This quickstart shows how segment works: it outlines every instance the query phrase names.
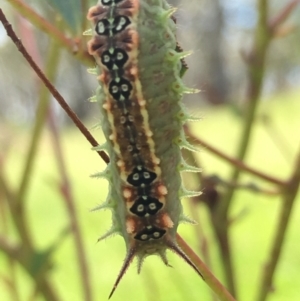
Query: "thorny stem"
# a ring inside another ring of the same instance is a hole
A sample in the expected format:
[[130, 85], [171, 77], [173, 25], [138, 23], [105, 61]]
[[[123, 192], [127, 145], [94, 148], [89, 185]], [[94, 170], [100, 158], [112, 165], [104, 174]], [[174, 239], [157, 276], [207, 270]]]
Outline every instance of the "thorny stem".
[[93, 63], [91, 56], [86, 52], [81, 51], [78, 48], [78, 43], [62, 34], [60, 30], [54, 26], [45, 19], [38, 14], [29, 6], [23, 1], [19, 0], [5, 0], [8, 2], [24, 17], [31, 22], [34, 26], [47, 34], [56, 41], [58, 45], [66, 49], [73, 54], [77, 54], [76, 58], [86, 64], [91, 66]]
[[282, 206], [278, 224], [276, 234], [271, 252], [270, 257], [264, 269], [261, 284], [261, 286], [257, 300], [260, 301], [265, 301], [268, 294], [271, 290], [274, 275], [279, 259], [282, 249], [285, 236], [293, 207], [295, 203], [297, 194], [299, 190], [300, 180], [300, 149], [298, 155], [293, 173], [288, 181], [284, 191], [284, 194], [281, 206]]
[[54, 121], [52, 111], [49, 111], [49, 123], [52, 134], [54, 150], [59, 170], [59, 174], [61, 175], [61, 191], [65, 201], [71, 222], [71, 225], [74, 236], [77, 254], [80, 270], [80, 274], [83, 286], [84, 292], [84, 300], [88, 301], [92, 301], [91, 286], [90, 275], [86, 258], [85, 250], [84, 249], [84, 245], [81, 234], [75, 207], [74, 200], [72, 193], [71, 186], [68, 179], [67, 170], [64, 160], [63, 155], [61, 144], [59, 139], [59, 135], [57, 127]]

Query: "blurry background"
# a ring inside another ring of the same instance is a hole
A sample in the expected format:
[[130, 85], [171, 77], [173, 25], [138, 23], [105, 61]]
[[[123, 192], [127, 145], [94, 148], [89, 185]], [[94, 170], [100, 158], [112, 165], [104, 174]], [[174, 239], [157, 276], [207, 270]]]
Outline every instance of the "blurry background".
[[[176, 0], [168, 2], [177, 7], [178, 41], [184, 50], [192, 50], [193, 54], [186, 59], [189, 68], [184, 80], [188, 86], [200, 89], [202, 93], [185, 96], [184, 101], [192, 115], [204, 118], [201, 122], [190, 124], [188, 130], [194, 136], [190, 142], [202, 145], [200, 153], [186, 158], [203, 168], [201, 176], [184, 174], [184, 180], [193, 189], [203, 189], [203, 197], [183, 200], [186, 214], [198, 221], [198, 226], [183, 225], [179, 227], [180, 234], [208, 265], [215, 275], [240, 300], [270, 300], [275, 301], [300, 300], [299, 194], [296, 198], [297, 184], [300, 138], [300, 8], [299, 1], [263, 0]], [[103, 169], [105, 165], [59, 106], [43, 87], [38, 78], [7, 36], [1, 24], [0, 29], [0, 284], [0, 300], [106, 300], [117, 275], [125, 253], [124, 241], [119, 237], [96, 244], [97, 238], [111, 226], [110, 212], [88, 212], [105, 199], [108, 190], [106, 181], [90, 179], [89, 175]], [[86, 69], [93, 66], [93, 61], [86, 53], [86, 38], [80, 34], [89, 26], [85, 18], [87, 8], [96, 1], [72, 0], [67, 1], [51, 0], [1, 0], [0, 5], [30, 54], [59, 90], [72, 108], [100, 143], [104, 141], [101, 131], [92, 127], [100, 123], [97, 105], [88, 101], [98, 85], [95, 76], [87, 73]], [[169, 254], [173, 269], [166, 268], [158, 258], [147, 258], [140, 276], [136, 276], [135, 262], [125, 276], [114, 296], [114, 300], [166, 300], [217, 300], [206, 285], [181, 259]], [[271, 178], [258, 177], [252, 173], [239, 173], [232, 158], [237, 158], [253, 169]], [[294, 175], [295, 186], [289, 186], [284, 183]], [[275, 269], [275, 273], [265, 268], [267, 263]], [[270, 272], [271, 278], [263, 274], [265, 270]]]

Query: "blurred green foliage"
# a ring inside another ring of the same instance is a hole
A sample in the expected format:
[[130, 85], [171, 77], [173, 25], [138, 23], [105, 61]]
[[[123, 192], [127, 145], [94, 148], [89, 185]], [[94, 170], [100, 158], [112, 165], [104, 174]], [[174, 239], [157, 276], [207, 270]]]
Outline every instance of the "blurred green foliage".
[[[178, 14], [179, 39], [186, 49], [193, 48], [196, 54], [187, 58], [190, 67], [186, 80], [193, 86], [202, 88], [203, 92], [189, 98], [193, 114], [204, 116], [203, 122], [191, 125], [192, 132], [224, 153], [235, 157], [248, 105], [253, 100], [243, 96], [249, 83], [248, 72], [251, 67], [251, 43], [255, 30], [254, 26], [259, 13], [254, 1], [246, 1], [236, 7], [232, 1], [224, 1], [223, 5], [218, 1], [196, 0], [188, 3], [184, 1], [171, 1], [180, 7]], [[52, 263], [49, 279], [60, 300], [84, 300], [82, 271], [79, 267], [78, 247], [74, 242], [74, 236], [69, 233], [70, 219], [61, 173], [58, 168], [52, 134], [46, 126], [39, 142], [26, 197], [22, 200], [25, 210], [25, 215], [18, 214], [17, 219], [25, 216], [35, 249], [31, 257], [27, 258], [28, 268], [27, 272], [0, 251], [0, 301], [44, 300], [36, 291], [35, 283], [28, 275], [36, 275], [49, 255]], [[294, 88], [299, 76], [299, 55], [297, 51], [299, 43], [299, 7], [291, 16], [291, 23], [284, 23], [278, 30], [268, 52], [265, 66], [258, 66], [263, 76], [262, 91], [254, 87], [261, 102], [252, 124], [252, 133], [245, 162], [250, 166], [285, 181], [291, 174], [299, 145], [300, 113], [300, 92]], [[15, 28], [37, 63], [43, 67], [51, 39], [55, 40], [62, 49], [68, 49], [68, 54], [62, 51], [58, 69], [53, 71], [56, 85], [79, 116], [88, 118], [90, 126], [99, 121], [97, 105], [83, 101], [91, 96], [97, 85], [96, 80], [87, 74], [85, 68], [94, 61], [86, 54], [86, 39], [80, 35], [88, 26], [85, 16], [87, 10], [95, 1], [65, 0], [23, 1], [32, 9], [25, 17], [35, 25], [34, 29], [23, 19], [15, 15], [17, 11], [24, 15], [24, 10], [15, 5], [13, 10], [8, 8], [7, 2], [19, 4], [17, 0], [7, 0], [3, 5], [13, 21]], [[215, 175], [222, 181], [216, 186], [221, 195], [231, 185], [239, 185], [228, 215], [234, 272], [240, 300], [246, 301], [255, 300], [265, 262], [268, 258], [278, 222], [282, 198], [275, 186], [243, 173], [237, 183], [225, 183], [234, 167], [203, 148], [196, 158], [206, 176]], [[91, 179], [87, 176], [103, 169], [105, 165], [78, 131], [72, 127], [63, 127], [65, 114], [51, 102], [51, 109], [61, 142], [68, 180], [71, 186], [79, 226], [83, 239], [83, 248], [86, 254], [93, 300], [103, 300], [107, 298], [121, 265], [125, 251], [124, 241], [119, 237], [96, 244], [97, 238], [110, 227], [111, 219], [109, 212], [88, 213], [90, 209], [105, 200], [107, 192], [107, 182]], [[32, 72], [10, 41], [4, 40], [0, 47], [0, 167], [12, 191], [18, 190], [33, 133], [31, 125], [36, 119], [36, 106], [41, 103], [40, 86]], [[135, 264], [131, 267], [114, 296], [114, 300], [155, 300], [173, 301], [188, 300], [211, 300], [211, 292], [203, 281], [181, 260], [172, 254], [168, 254], [174, 269], [167, 269], [158, 258], [148, 257], [140, 277], [136, 275]], [[269, 299], [273, 301], [298, 300], [300, 296], [299, 259], [300, 249], [298, 229], [300, 210], [298, 196], [285, 241], [283, 251]], [[206, 249], [211, 256], [211, 269], [221, 282], [226, 283], [219, 254], [220, 250], [215, 237], [208, 208], [201, 202], [192, 210], [190, 200], [184, 200], [185, 212], [192, 216], [196, 214], [200, 222], [198, 226], [180, 226], [179, 231], [193, 249], [201, 256]], [[0, 238], [7, 238], [9, 243], [21, 243], [21, 253], [25, 254], [24, 241], [20, 240], [13, 220], [9, 213], [4, 191], [0, 191]], [[270, 10], [274, 18], [283, 6], [282, 1], [273, 1]], [[44, 28], [41, 20], [35, 22], [33, 11], [45, 17], [47, 24], [52, 26]], [[185, 174], [184, 181], [198, 189], [200, 184]], [[227, 105], [205, 107], [204, 98], [211, 103], [231, 103]], [[100, 131], [93, 131], [99, 142], [104, 141]], [[272, 98], [264, 97], [272, 90], [279, 94]], [[261, 4], [268, 1], [256, 1]]]

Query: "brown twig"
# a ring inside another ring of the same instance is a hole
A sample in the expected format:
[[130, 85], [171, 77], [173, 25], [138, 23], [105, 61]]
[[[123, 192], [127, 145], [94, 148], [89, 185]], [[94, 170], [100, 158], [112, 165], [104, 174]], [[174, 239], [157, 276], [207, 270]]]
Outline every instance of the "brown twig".
[[[98, 146], [98, 143], [82, 123], [78, 117], [72, 110], [61, 95], [56, 89], [50, 82], [41, 70], [34, 61], [16, 35], [11, 25], [7, 20], [4, 14], [0, 8], [0, 19], [2, 23], [6, 30], [7, 34], [12, 40], [15, 44], [18, 49], [44, 84], [49, 90], [50, 92], [77, 127], [90, 143], [94, 147]], [[109, 162], [109, 158], [107, 154], [102, 151], [98, 151], [98, 153], [103, 160], [107, 163]]]
[[194, 252], [180, 236], [181, 235], [177, 234], [176, 237], [177, 242], [180, 247], [189, 257], [197, 267], [203, 276], [204, 279], [207, 284], [217, 295], [220, 301], [236, 301], [233, 297], [226, 289], [215, 277], [201, 260], [198, 255]]
[[[196, 206], [199, 197], [195, 197], [192, 202], [190, 200], [189, 205], [192, 219], [198, 224], [194, 227], [195, 236], [199, 246], [200, 254], [202, 255], [207, 268], [211, 269], [211, 260], [209, 246], [208, 240], [205, 236], [201, 222], [201, 218], [199, 218], [199, 208], [200, 207]], [[211, 298], [213, 301], [217, 301], [216, 296], [212, 291], [212, 295]]]
[[286, 183], [283, 181], [277, 178], [275, 178], [271, 176], [257, 170], [247, 165], [243, 162], [226, 154], [215, 148], [200, 138], [192, 134], [188, 127], [185, 127], [185, 131], [187, 135], [190, 139], [190, 142], [194, 144], [198, 144], [204, 147], [209, 151], [219, 157], [225, 160], [240, 170], [247, 172], [256, 176], [264, 180], [279, 186], [284, 187]]
[[269, 28], [273, 35], [277, 30], [278, 28], [283, 22], [287, 21], [286, 20], [290, 15], [298, 4], [300, 4], [300, 0], [291, 0], [279, 13], [279, 14], [272, 18], [271, 19], [268, 23]]

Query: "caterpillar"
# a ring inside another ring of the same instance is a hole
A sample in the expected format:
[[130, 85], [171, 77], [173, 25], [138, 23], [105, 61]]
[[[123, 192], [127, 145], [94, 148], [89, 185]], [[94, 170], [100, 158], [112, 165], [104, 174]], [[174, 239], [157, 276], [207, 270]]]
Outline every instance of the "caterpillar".
[[189, 220], [183, 214], [180, 199], [187, 196], [199, 195], [199, 192], [190, 192], [182, 187], [181, 171], [200, 172], [197, 168], [187, 165], [181, 154], [181, 148], [196, 150], [186, 140], [183, 130], [183, 124], [191, 118], [186, 112], [181, 101], [183, 94], [194, 92], [182, 83], [181, 76], [186, 67], [183, 58], [190, 53], [181, 50], [176, 41], [176, 27], [173, 15], [175, 9], [169, 6], [165, 0], [100, 0], [97, 5], [90, 8], [87, 17], [92, 23], [92, 38], [88, 43], [88, 52], [95, 57], [99, 84], [96, 95], [100, 108], [103, 131], [107, 141], [104, 145], [99, 146], [96, 150], [107, 150], [111, 161], [106, 169], [97, 175], [109, 180], [110, 191], [106, 201], [96, 209], [110, 208], [112, 212], [113, 226], [100, 240], [117, 233], [123, 236], [126, 244], [127, 252], [124, 262], [109, 297], [110, 298], [135, 256], [138, 262], [138, 274], [144, 260], [148, 255], [158, 255], [167, 266], [169, 265], [166, 253], [167, 248], [178, 254], [200, 275], [200, 271], [176, 243], [176, 233], [179, 222]]

